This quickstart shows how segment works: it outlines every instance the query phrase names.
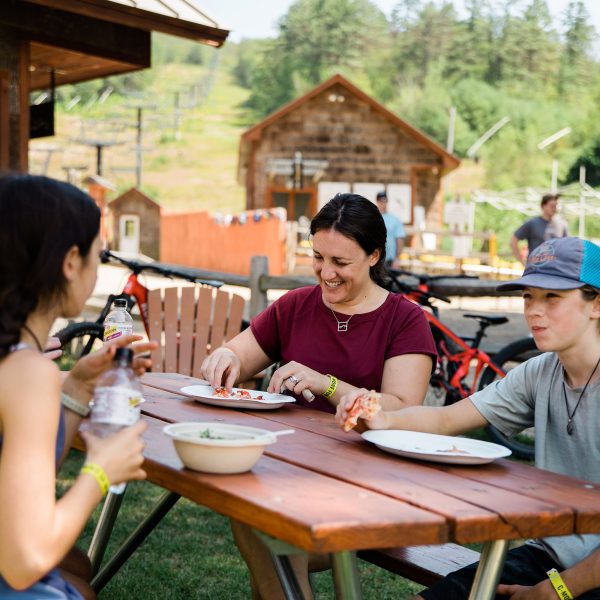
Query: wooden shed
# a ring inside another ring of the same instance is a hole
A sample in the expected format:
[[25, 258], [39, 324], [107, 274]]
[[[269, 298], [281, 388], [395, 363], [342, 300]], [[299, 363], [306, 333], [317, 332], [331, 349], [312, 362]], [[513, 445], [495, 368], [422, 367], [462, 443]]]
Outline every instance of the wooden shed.
[[161, 209], [159, 205], [139, 190], [134, 187], [112, 201], [108, 206], [109, 221], [111, 229], [110, 246], [117, 251], [128, 253], [141, 253], [158, 260], [160, 256], [160, 233]]
[[142, 69], [150, 66], [151, 52], [151, 32], [155, 31], [186, 38], [218, 47], [222, 45], [229, 33], [197, 7], [193, 0], [0, 0], [0, 170], [28, 171], [28, 145], [31, 123], [51, 121], [54, 108], [47, 103], [30, 108], [29, 93], [69, 83], [74, 83]]
[[248, 209], [278, 206], [286, 207], [290, 220], [297, 220], [300, 216], [312, 217], [325, 202], [338, 192], [354, 191], [374, 201], [377, 192], [386, 188], [390, 202], [389, 210], [398, 214], [405, 223], [412, 224], [415, 218], [430, 227], [439, 227], [442, 219], [441, 182], [443, 176], [458, 166], [460, 161], [435, 141], [393, 113], [338, 74], [321, 84], [305, 95], [286, 105], [242, 134], [239, 151], [238, 176], [240, 183], [246, 187], [246, 204]]

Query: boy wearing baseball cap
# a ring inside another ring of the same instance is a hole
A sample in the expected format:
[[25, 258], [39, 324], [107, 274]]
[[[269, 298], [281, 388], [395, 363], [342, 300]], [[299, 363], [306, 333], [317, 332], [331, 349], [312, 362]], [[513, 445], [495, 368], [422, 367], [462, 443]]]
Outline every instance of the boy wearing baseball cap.
[[[456, 435], [491, 423], [509, 437], [535, 425], [535, 462], [538, 467], [600, 484], [600, 247], [591, 242], [573, 237], [549, 239], [529, 255], [523, 277], [497, 286], [499, 290], [522, 289], [525, 318], [538, 348], [542, 354], [525, 362], [483, 390], [453, 405], [441, 407], [412, 407], [397, 411], [382, 411], [364, 424], [373, 429], [401, 429], [448, 435]], [[498, 592], [514, 598], [580, 598], [600, 600], [600, 535], [590, 534], [546, 538], [530, 541], [508, 552]], [[450, 574], [442, 581], [414, 598], [449, 600], [468, 598], [477, 564]], [[335, 419], [343, 423], [347, 409], [364, 390], [358, 390], [341, 399]]]

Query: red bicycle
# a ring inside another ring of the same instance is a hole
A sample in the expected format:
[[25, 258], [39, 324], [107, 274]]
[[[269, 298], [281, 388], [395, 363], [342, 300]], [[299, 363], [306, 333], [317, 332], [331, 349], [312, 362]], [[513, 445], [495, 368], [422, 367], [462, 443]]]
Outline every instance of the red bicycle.
[[115, 299], [127, 299], [129, 313], [136, 304], [137, 305], [146, 333], [149, 332], [147, 301], [148, 289], [139, 279], [139, 275], [144, 272], [156, 273], [168, 278], [179, 278], [190, 282], [218, 288], [223, 285], [223, 281], [202, 279], [195, 274], [193, 269], [182, 267], [175, 268], [170, 266], [154, 262], [148, 263], [125, 259], [107, 250], [103, 250], [100, 255], [101, 263], [117, 262], [127, 267], [131, 272], [120, 294], [110, 294], [96, 321], [88, 321], [72, 323], [55, 334], [61, 342], [61, 347], [75, 357], [87, 354], [91, 351], [95, 343], [103, 340], [104, 321], [112, 306]]
[[[479, 326], [474, 336], [470, 337], [458, 335], [440, 320], [439, 310], [433, 301], [451, 302], [449, 298], [431, 291], [430, 284], [438, 279], [468, 279], [473, 277], [463, 275], [449, 276], [432, 276], [394, 269], [389, 272], [391, 279], [388, 288], [392, 291], [406, 295], [409, 299], [423, 307], [432, 331], [439, 357], [437, 368], [430, 378], [430, 386], [434, 391], [441, 391], [444, 396], [443, 403], [447, 405], [469, 396], [488, 385], [496, 379], [504, 377], [508, 371], [529, 358], [539, 353], [532, 337], [520, 338], [509, 344], [493, 355], [493, 358], [479, 347], [488, 327], [502, 325], [510, 320], [504, 315], [488, 315], [477, 313], [465, 313], [463, 317], [476, 320]], [[525, 435], [508, 438], [493, 426], [488, 426], [488, 432], [491, 438], [510, 449], [516, 457], [532, 460], [534, 456], [534, 441]]]

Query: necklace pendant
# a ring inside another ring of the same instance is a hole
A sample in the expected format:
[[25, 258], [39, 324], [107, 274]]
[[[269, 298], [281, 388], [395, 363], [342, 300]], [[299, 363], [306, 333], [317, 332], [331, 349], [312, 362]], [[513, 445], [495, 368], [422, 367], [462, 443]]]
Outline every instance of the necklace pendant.
[[573, 434], [574, 426], [572, 419], [569, 419], [567, 425], [567, 431], [568, 435], [572, 435]]
[[346, 332], [348, 329], [348, 322], [338, 322], [337, 327], [337, 331], [340, 332]]

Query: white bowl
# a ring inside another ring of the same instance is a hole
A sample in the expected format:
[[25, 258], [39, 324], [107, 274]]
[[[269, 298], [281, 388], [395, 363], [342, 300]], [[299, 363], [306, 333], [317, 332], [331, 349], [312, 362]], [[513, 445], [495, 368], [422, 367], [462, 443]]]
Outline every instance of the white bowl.
[[184, 422], [165, 426], [162, 431], [173, 439], [177, 454], [186, 467], [195, 470], [210, 473], [231, 474], [244, 472], [250, 470], [261, 456], [266, 446], [276, 441], [276, 436], [268, 430], [231, 424], [210, 422]]

